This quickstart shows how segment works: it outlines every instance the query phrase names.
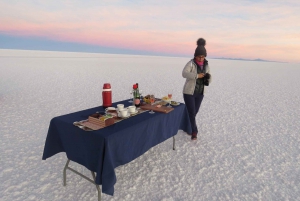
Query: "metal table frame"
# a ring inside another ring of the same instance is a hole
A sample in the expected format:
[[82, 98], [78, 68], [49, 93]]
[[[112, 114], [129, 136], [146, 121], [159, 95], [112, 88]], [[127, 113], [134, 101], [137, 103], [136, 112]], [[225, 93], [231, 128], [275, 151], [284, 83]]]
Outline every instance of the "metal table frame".
[[[83, 178], [95, 185], [98, 192], [98, 201], [101, 201], [101, 190], [99, 185], [95, 183], [96, 177], [94, 172], [92, 170], [91, 172], [93, 179], [93, 180], [82, 174], [70, 167], [69, 166], [70, 159], [67, 159], [67, 161], [63, 170], [63, 186], [66, 186], [66, 171], [67, 169], [70, 170]], [[175, 150], [175, 138], [173, 135], [173, 150]]]

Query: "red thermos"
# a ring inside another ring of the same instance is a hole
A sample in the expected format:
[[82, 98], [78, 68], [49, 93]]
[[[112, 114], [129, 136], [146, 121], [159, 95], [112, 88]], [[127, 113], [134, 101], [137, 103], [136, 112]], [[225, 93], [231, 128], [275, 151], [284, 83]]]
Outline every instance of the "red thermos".
[[104, 83], [103, 87], [102, 96], [103, 101], [103, 105], [102, 105], [104, 108], [112, 106], [112, 92], [110, 83]]

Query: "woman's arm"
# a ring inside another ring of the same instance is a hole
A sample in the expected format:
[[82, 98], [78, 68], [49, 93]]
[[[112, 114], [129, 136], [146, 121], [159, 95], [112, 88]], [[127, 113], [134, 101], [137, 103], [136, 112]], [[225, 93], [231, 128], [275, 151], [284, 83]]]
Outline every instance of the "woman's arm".
[[193, 72], [191, 72], [193, 68], [193, 65], [191, 61], [187, 63], [184, 68], [182, 72], [182, 76], [185, 78], [190, 79], [196, 79], [198, 78], [198, 74]]
[[210, 72], [210, 68], [208, 64], [206, 67], [206, 73], [209, 73], [210, 74], [210, 78], [208, 79], [209, 83], [211, 83], [212, 77], [211, 73]]

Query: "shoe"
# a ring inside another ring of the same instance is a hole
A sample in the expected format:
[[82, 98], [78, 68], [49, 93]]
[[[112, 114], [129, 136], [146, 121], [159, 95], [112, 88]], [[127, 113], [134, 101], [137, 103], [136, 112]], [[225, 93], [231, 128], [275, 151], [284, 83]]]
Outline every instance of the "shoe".
[[197, 133], [192, 133], [191, 140], [197, 140]]

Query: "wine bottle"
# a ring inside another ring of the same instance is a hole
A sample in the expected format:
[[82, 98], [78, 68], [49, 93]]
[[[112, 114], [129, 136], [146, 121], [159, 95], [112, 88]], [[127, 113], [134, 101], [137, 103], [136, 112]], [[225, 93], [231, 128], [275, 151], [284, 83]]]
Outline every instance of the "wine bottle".
[[138, 85], [138, 83], [136, 83], [136, 87], [134, 95], [134, 103], [136, 107], [140, 107], [140, 95]]

